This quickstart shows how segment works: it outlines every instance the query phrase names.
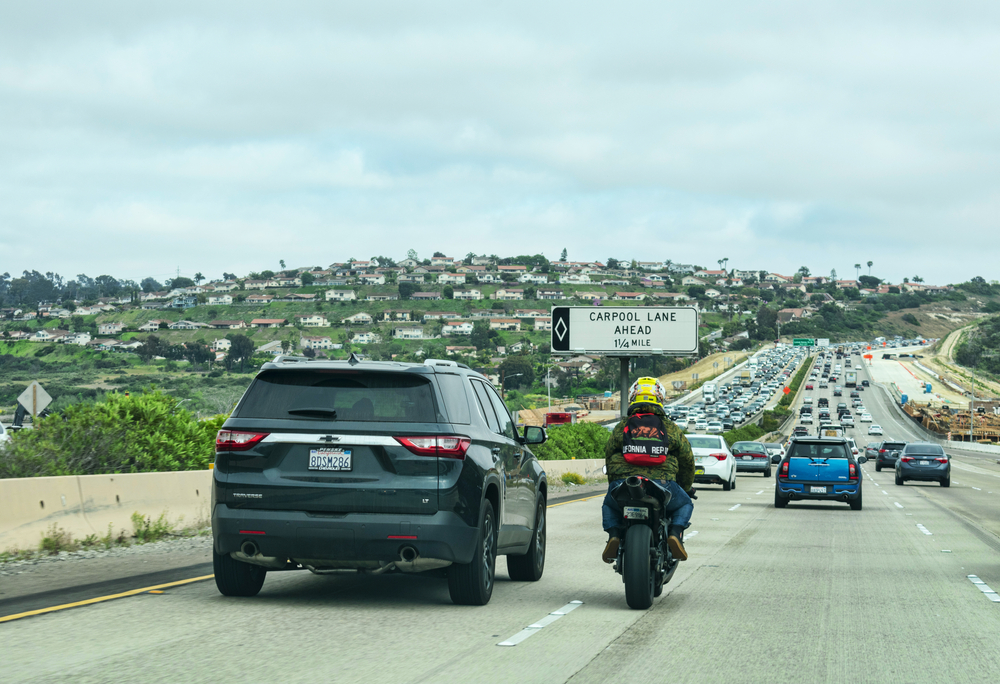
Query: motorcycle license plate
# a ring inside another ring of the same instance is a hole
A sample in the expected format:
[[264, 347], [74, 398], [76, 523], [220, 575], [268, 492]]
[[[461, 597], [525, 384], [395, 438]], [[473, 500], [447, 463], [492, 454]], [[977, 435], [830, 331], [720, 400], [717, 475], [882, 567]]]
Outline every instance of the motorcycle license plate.
[[821, 494], [827, 494], [827, 486], [810, 486], [810, 493]]
[[648, 509], [643, 507], [624, 507], [624, 517], [627, 519], [648, 519], [649, 515]]
[[352, 452], [348, 449], [311, 449], [310, 454], [308, 468], [310, 470], [333, 471], [352, 471]]
[[696, 468], [695, 471], [695, 475], [703, 475], [705, 471], [704, 470], [703, 468]]

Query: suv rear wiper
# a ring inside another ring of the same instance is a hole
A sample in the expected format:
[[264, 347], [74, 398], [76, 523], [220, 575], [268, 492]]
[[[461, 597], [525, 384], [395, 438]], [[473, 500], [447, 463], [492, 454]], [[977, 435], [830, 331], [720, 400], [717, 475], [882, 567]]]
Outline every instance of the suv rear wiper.
[[333, 419], [337, 419], [337, 411], [333, 409], [320, 407], [305, 407], [301, 408], [288, 409], [287, 413], [295, 415], [312, 415], [322, 417], [328, 417]]

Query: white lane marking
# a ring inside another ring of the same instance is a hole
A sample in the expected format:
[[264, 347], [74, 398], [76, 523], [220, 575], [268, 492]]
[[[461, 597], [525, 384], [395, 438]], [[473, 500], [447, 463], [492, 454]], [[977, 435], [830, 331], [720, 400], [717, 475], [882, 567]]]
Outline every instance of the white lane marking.
[[967, 578], [991, 601], [995, 603], [1000, 603], [1000, 596], [976, 575], [967, 575]]
[[729, 511], [733, 511], [740, 507], [742, 505], [740, 504], [736, 504], [736, 505], [728, 509]]
[[920, 524], [916, 524], [916, 527], [922, 532], [926, 535], [930, 536], [932, 534], [924, 525]]
[[904, 508], [899, 502], [894, 502], [895, 506], [901, 509]]
[[882, 490], [881, 489], [882, 493], [887, 495], [887, 491], [886, 490]]
[[691, 532], [686, 532], [684, 535], [685, 540], [689, 540], [700, 533], [696, 530], [692, 530]]
[[976, 487], [972, 487], [972, 489], [979, 491], [982, 491], [981, 488]]
[[763, 493], [764, 491], [765, 490], [761, 490], [756, 493], [758, 495], [759, 495]]
[[532, 624], [504, 641], [498, 643], [497, 646], [514, 646], [522, 642], [542, 629], [552, 623], [579, 607], [583, 602], [578, 600], [574, 600], [556, 611], [554, 611], [537, 622]]

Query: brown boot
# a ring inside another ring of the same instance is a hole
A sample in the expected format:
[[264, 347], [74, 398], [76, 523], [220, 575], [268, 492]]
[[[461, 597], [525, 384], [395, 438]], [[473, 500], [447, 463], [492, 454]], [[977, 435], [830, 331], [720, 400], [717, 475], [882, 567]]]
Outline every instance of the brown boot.
[[619, 537], [615, 536], [611, 536], [608, 541], [606, 546], [602, 554], [602, 558], [606, 564], [614, 563], [617, 558], [619, 549], [620, 541]]
[[688, 557], [687, 553], [682, 543], [683, 529], [679, 526], [670, 526], [667, 540], [671, 553], [675, 559], [682, 561], [686, 561]]

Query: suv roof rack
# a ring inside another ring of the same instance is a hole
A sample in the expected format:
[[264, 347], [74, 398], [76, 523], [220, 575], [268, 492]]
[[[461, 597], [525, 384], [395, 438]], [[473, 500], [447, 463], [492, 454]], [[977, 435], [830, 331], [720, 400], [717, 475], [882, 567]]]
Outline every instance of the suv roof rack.
[[455, 367], [467, 369], [471, 369], [468, 365], [451, 360], [435, 359], [429, 358], [424, 360], [423, 364], [427, 366], [436, 366]]

